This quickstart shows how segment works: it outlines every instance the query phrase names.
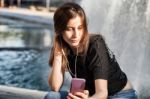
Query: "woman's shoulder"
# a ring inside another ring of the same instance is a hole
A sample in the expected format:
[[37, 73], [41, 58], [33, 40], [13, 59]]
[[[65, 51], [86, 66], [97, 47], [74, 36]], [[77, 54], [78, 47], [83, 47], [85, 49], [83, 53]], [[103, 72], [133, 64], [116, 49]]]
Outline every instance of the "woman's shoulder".
[[89, 43], [89, 44], [93, 46], [101, 43], [105, 43], [104, 37], [100, 34], [90, 34], [89, 38], [90, 36]]

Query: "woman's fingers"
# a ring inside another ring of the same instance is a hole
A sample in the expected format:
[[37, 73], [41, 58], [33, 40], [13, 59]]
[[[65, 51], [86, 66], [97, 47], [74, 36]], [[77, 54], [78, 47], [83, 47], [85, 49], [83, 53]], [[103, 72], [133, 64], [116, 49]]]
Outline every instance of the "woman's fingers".
[[76, 92], [75, 95], [81, 97], [83, 99], [87, 99], [89, 95], [89, 91], [88, 90], [84, 90], [83, 94], [82, 92]]
[[75, 92], [74, 94], [70, 93], [68, 94], [67, 99], [88, 99], [89, 93], [89, 91], [88, 90], [84, 90], [84, 92]]
[[84, 90], [84, 94], [89, 96], [89, 91], [88, 90]]
[[67, 99], [73, 99], [69, 96], [67, 96]]
[[67, 99], [70, 99], [71, 96], [71, 99], [84, 99], [82, 98], [81, 98], [70, 93], [69, 93], [67, 97], [69, 98]]

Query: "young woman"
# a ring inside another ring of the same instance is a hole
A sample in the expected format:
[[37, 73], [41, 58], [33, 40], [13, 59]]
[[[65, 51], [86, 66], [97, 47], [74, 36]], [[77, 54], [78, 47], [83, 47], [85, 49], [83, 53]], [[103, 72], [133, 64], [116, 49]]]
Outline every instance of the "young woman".
[[[51, 53], [50, 62], [51, 67], [52, 65], [51, 72], [49, 78], [49, 85], [52, 87], [50, 88], [54, 91], [49, 92], [45, 98], [46, 99], [56, 99], [60, 98], [69, 99], [124, 99], [137, 99], [137, 96], [135, 92], [127, 78], [126, 74], [121, 70], [115, 58], [115, 57], [107, 47], [103, 38], [101, 35], [89, 35], [87, 27], [87, 23], [85, 13], [83, 9], [77, 4], [73, 3], [67, 3], [57, 9], [54, 15], [54, 20], [55, 38], [53, 48]], [[59, 91], [63, 83], [64, 77], [64, 73], [67, 69], [73, 77], [82, 78], [86, 80], [85, 88], [84, 92], [77, 92], [73, 94], [71, 93], [65, 92], [61, 92]]]

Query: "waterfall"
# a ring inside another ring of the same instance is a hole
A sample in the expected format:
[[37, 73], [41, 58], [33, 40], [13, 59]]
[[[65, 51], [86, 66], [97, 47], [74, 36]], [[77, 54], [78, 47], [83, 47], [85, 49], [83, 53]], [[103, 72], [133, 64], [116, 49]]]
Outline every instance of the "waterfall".
[[149, 63], [150, 55], [150, 4], [150, 0], [97, 0], [82, 0], [80, 3], [81, 5], [84, 9], [86, 13], [88, 21], [89, 32], [92, 33], [101, 33], [104, 37], [109, 47], [115, 54], [118, 61], [118, 62], [123, 70], [127, 75], [130, 81], [132, 82], [133, 86], [137, 91], [139, 93], [140, 99], [145, 99], [149, 97], [150, 97], [150, 78], [149, 80], [150, 72], [150, 61]]

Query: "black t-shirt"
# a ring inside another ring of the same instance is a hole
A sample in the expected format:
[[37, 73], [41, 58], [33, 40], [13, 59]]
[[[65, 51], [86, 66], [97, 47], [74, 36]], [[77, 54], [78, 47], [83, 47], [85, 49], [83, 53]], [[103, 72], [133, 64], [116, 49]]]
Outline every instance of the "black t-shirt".
[[[76, 62], [77, 70], [77, 76], [78, 78], [82, 78], [86, 79], [86, 89], [89, 90], [90, 96], [94, 94], [95, 92], [95, 82], [93, 82], [97, 79], [103, 79], [108, 80], [108, 94], [109, 96], [114, 94], [118, 92], [122, 89], [123, 89], [127, 82], [127, 78], [125, 74], [120, 68], [115, 58], [115, 57], [107, 47], [104, 40], [101, 35], [96, 35], [94, 36], [90, 36], [89, 46], [87, 51], [86, 55], [78, 55], [77, 58], [77, 64]], [[75, 73], [75, 58], [76, 56], [71, 50], [69, 56], [68, 54], [69, 65], [72, 72]]]

